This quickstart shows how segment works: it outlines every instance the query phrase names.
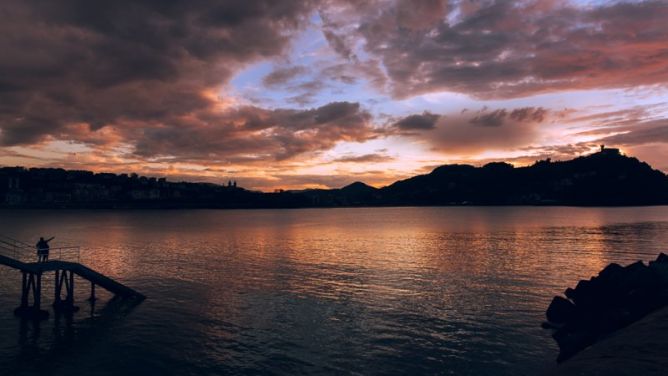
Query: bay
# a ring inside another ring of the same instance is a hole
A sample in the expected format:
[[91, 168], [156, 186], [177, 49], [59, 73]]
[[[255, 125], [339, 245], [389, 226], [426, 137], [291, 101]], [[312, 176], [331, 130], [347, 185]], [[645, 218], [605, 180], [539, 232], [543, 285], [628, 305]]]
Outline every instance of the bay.
[[[182, 210], [166, 211], [0, 210], [0, 234], [33, 243], [41, 236], [56, 236], [51, 247], [79, 245], [81, 262], [144, 293], [149, 299], [132, 309], [106, 304], [112, 296], [98, 290], [100, 299], [94, 307], [86, 302], [90, 287], [84, 280], [75, 280], [77, 305], [82, 309], [70, 319], [52, 316], [42, 323], [23, 322], [12, 314], [20, 299], [20, 273], [2, 266], [0, 274], [0, 374], [35, 375], [99, 375], [342, 374], [377, 375], [400, 374], [504, 375], [535, 374], [553, 365], [558, 351], [548, 331], [539, 328], [551, 298], [610, 264], [654, 259], [668, 241], [668, 207], [586, 208], [560, 207], [410, 207], [277, 210]], [[52, 301], [53, 277], [46, 275], [43, 296], [46, 306]]]

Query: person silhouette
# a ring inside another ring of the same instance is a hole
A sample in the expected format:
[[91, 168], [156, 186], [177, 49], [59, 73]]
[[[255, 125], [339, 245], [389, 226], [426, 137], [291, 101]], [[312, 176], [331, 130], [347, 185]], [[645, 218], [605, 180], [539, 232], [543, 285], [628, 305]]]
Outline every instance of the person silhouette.
[[46, 240], [42, 237], [41, 236], [39, 240], [36, 244], [37, 254], [38, 258], [38, 262], [44, 262], [48, 261], [49, 251], [50, 248], [48, 243], [56, 237], [52, 237], [47, 240]]

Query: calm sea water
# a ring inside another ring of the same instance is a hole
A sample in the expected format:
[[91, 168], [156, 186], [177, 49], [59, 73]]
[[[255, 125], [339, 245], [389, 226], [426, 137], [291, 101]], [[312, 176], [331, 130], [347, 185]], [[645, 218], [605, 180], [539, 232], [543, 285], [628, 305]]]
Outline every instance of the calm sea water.
[[[535, 374], [552, 365], [558, 351], [549, 333], [539, 327], [552, 296], [596, 273], [610, 262], [628, 263], [638, 259], [649, 260], [668, 247], [668, 207], [612, 208], [459, 207], [455, 208], [381, 208], [226, 211], [0, 211], [0, 233], [34, 243], [40, 235], [56, 237], [51, 246], [80, 245], [82, 262], [146, 294], [149, 298], [136, 308], [113, 305], [104, 307], [110, 296], [98, 290], [101, 300], [92, 308], [86, 301], [89, 285], [80, 280], [75, 281], [80, 311], [71, 319], [53, 317], [38, 325], [19, 321], [12, 312], [19, 302], [20, 273], [0, 266], [0, 375], [85, 375], [358, 374], [363, 375], [412, 374], [502, 375]], [[48, 306], [52, 297], [52, 276], [46, 276], [44, 298]]]

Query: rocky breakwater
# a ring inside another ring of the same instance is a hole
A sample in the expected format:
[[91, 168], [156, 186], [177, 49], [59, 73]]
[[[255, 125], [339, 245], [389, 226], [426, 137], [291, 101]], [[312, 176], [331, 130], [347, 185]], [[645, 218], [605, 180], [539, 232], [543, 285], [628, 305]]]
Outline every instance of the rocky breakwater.
[[562, 362], [611, 333], [638, 320], [654, 310], [668, 304], [668, 255], [661, 253], [656, 260], [647, 265], [640, 261], [624, 267], [614, 263], [609, 265], [593, 278], [579, 281], [575, 288], [565, 289], [565, 297], [555, 296], [546, 312], [547, 321], [542, 326], [554, 330], [553, 337], [559, 345], [560, 353], [556, 361]]

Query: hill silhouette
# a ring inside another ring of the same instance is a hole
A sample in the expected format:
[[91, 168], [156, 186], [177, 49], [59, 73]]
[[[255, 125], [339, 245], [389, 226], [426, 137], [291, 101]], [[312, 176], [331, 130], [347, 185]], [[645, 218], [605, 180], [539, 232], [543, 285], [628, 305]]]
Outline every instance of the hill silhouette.
[[363, 197], [366, 205], [567, 205], [586, 206], [651, 205], [668, 203], [668, 179], [664, 173], [635, 158], [622, 155], [615, 149], [605, 149], [600, 152], [566, 161], [553, 162], [549, 160], [539, 161], [530, 166], [516, 168], [506, 162], [493, 162], [480, 167], [459, 164], [439, 166], [428, 174], [415, 176], [378, 189], [359, 183], [354, 183], [339, 190], [323, 190], [317, 191], [328, 196], [327, 203], [332, 201], [332, 194], [340, 202], [357, 202]]
[[560, 205], [593, 206], [650, 205], [668, 204], [668, 176], [635, 158], [622, 155], [617, 149], [603, 149], [599, 152], [565, 161], [542, 160], [525, 167], [516, 167], [504, 162], [489, 163], [481, 167], [459, 164], [439, 166], [428, 174], [415, 176], [381, 188], [375, 188], [362, 182], [356, 182], [339, 189], [315, 189], [266, 193], [251, 191], [232, 185], [220, 185], [205, 183], [168, 182], [164, 179], [140, 177], [135, 174], [115, 174], [35, 168], [29, 169], [18, 167], [0, 169], [0, 206], [5, 207], [44, 208], [281, 208], [304, 207], [440, 205]]
[[501, 162], [490, 163], [480, 168], [467, 165], [448, 165], [439, 167], [427, 174], [400, 181], [382, 189], [382, 197], [387, 204], [406, 204], [411, 203], [421, 205], [467, 204], [490, 205], [545, 204], [576, 205], [639, 205], [668, 203], [668, 180], [665, 174], [636, 159], [616, 153], [599, 152], [594, 154], [563, 162], [540, 161], [530, 166], [515, 168], [509, 164]]

